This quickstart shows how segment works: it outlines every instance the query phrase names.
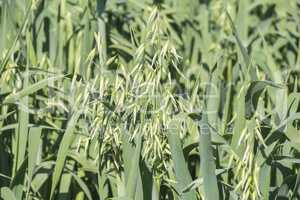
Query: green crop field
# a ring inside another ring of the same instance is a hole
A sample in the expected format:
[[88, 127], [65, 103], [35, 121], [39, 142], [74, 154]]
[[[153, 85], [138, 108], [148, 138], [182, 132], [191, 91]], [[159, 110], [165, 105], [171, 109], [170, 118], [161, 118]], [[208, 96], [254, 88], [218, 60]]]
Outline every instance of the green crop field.
[[300, 0], [0, 0], [0, 199], [9, 200], [219, 200], [300, 200]]

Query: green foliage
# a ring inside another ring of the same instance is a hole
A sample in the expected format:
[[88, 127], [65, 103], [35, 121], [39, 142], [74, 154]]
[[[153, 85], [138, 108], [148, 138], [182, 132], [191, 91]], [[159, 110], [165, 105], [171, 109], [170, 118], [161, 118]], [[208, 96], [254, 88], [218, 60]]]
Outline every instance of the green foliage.
[[0, 200], [21, 199], [31, 200], [38, 199], [80, 200], [89, 199], [164, 200], [175, 199], [240, 200], [273, 199], [300, 199], [300, 84], [300, 2], [296, 0], [229, 0], [225, 1], [213, 0], [70, 0], [0, 0]]

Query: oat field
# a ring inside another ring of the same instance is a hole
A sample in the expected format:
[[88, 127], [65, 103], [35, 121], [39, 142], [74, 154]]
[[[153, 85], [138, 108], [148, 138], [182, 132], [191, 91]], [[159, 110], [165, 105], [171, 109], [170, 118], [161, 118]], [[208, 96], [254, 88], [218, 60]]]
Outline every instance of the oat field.
[[300, 0], [0, 0], [0, 199], [7, 200], [256, 200], [300, 200]]

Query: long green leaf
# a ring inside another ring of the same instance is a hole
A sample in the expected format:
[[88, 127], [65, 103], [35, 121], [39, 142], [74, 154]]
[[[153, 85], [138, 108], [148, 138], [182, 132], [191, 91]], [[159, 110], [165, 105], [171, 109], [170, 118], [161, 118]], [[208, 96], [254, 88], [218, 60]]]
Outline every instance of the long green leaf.
[[27, 96], [34, 93], [35, 92], [45, 87], [50, 83], [48, 82], [56, 81], [64, 77], [63, 75], [57, 75], [59, 76], [52, 77], [42, 80], [27, 87], [22, 89], [22, 90], [14, 94], [12, 94], [8, 96], [5, 98], [3, 103], [12, 103], [16, 102], [23, 97]]
[[183, 152], [179, 134], [178, 127], [175, 125], [171, 127], [170, 128], [168, 132], [168, 140], [170, 147], [172, 159], [174, 163], [174, 168], [176, 180], [176, 183], [177, 189], [181, 197], [180, 198], [184, 200], [191, 200], [196, 199], [196, 195], [194, 191], [190, 191], [185, 193], [183, 193], [185, 187], [192, 182], [192, 179], [187, 167], [187, 164], [185, 160]]
[[68, 122], [66, 130], [64, 134], [58, 150], [55, 168], [54, 167], [54, 172], [52, 178], [52, 183], [51, 188], [50, 199], [53, 199], [56, 186], [58, 185], [64, 166], [67, 155], [68, 150], [74, 138], [74, 132], [77, 121], [81, 113], [79, 111], [75, 111]]

